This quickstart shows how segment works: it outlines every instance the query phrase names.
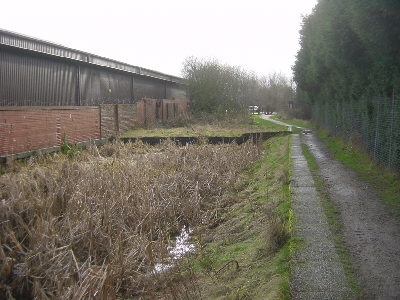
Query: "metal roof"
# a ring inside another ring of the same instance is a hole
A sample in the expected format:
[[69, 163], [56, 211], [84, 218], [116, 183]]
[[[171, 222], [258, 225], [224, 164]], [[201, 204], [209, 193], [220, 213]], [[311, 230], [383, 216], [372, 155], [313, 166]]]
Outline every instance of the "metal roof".
[[53, 43], [12, 32], [0, 29], [0, 46], [3, 45], [10, 47], [17, 48], [25, 50], [44, 54], [56, 57], [68, 59], [102, 67], [109, 68], [153, 78], [159, 79], [165, 81], [177, 83], [181, 84], [185, 84], [184, 79], [176, 76], [166, 74], [156, 71], [131, 65], [121, 62], [85, 52], [77, 50]]

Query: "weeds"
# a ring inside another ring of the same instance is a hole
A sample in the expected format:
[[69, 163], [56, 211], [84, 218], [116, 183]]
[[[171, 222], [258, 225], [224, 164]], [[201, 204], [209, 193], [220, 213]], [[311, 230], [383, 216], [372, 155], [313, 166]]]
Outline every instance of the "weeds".
[[66, 155], [68, 158], [72, 158], [79, 150], [75, 145], [67, 141], [67, 140], [65, 133], [62, 142], [60, 146], [60, 150], [62, 154]]
[[115, 299], [119, 297], [132, 297], [153, 298], [157, 291], [168, 286], [163, 297], [169, 299], [190, 299], [196, 296], [195, 281], [190, 280], [192, 272], [185, 269], [185, 284], [174, 287], [168, 283], [179, 280], [180, 273], [152, 274], [154, 264], [166, 258], [168, 242], [186, 225], [195, 226], [201, 224], [211, 226], [219, 221], [221, 211], [230, 199], [222, 197], [225, 190], [235, 182], [239, 172], [254, 162], [259, 156], [259, 149], [253, 144], [215, 146], [204, 144], [177, 147], [174, 143], [166, 142], [155, 148], [138, 143], [124, 145], [116, 141], [101, 148], [91, 146], [85, 151], [75, 152], [71, 158], [62, 154], [54, 154], [46, 159], [39, 157], [31, 159], [17, 171], [4, 174], [0, 177], [0, 298], [77, 299]]
[[232, 199], [222, 211], [218, 224], [212, 227], [204, 228], [198, 235], [202, 249], [192, 261], [198, 277], [199, 286], [205, 299], [288, 299], [289, 295], [288, 285], [290, 249], [291, 214], [289, 184], [289, 136], [272, 138], [263, 144], [264, 157], [243, 172], [224, 196]]

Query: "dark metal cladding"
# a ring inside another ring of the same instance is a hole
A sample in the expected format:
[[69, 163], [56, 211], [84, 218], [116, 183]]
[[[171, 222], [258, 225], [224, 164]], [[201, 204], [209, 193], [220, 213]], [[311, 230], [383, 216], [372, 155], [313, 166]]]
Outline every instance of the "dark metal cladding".
[[43, 106], [55, 105], [59, 106], [66, 105], [96, 105], [106, 103], [130, 103], [144, 98], [171, 99], [186, 98], [186, 85], [184, 79], [112, 60], [80, 51], [6, 31], [0, 30], [0, 106], [38, 105]]
[[186, 98], [187, 93], [186, 90], [186, 86], [178, 85], [180, 84], [171, 83], [167, 83], [166, 95], [165, 98], [168, 99], [179, 99]]
[[91, 67], [81, 67], [80, 72], [80, 93], [81, 105], [94, 105], [107, 103], [111, 104], [133, 103], [132, 90], [132, 75], [128, 74], [107, 71]]
[[165, 85], [162, 81], [154, 79], [150, 79], [143, 77], [135, 76], [134, 80], [135, 92], [135, 100], [139, 100], [145, 98], [150, 98], [161, 99], [165, 98]]
[[12, 106], [16, 105], [21, 106], [42, 105], [40, 106], [57, 105], [75, 105], [77, 83], [76, 76], [76, 67], [65, 63], [37, 57], [25, 56], [18, 53], [5, 52], [0, 50], [0, 106]]

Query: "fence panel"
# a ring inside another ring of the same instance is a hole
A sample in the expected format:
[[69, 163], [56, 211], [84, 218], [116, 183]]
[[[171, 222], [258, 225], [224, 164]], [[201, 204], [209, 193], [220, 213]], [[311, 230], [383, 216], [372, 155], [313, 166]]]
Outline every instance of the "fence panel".
[[382, 166], [400, 173], [400, 97], [392, 95], [394, 97], [375, 97], [359, 99], [358, 101], [353, 100], [334, 103], [327, 102], [323, 103], [316, 103], [313, 107], [313, 115], [314, 121], [329, 130], [332, 134], [341, 136], [349, 140], [349, 142], [360, 145], [372, 158]]

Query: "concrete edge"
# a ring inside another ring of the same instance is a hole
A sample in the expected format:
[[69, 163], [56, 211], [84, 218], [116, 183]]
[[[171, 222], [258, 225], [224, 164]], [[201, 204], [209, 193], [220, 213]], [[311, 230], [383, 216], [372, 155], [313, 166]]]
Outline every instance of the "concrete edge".
[[[235, 141], [240, 144], [250, 139], [259, 139], [266, 140], [275, 136], [281, 136], [291, 134], [291, 132], [285, 131], [278, 131], [276, 132], [264, 132], [246, 133], [239, 137], [208, 137], [210, 143], [216, 144], [217, 143], [231, 143]], [[121, 138], [112, 136], [112, 137], [97, 139], [75, 143], [78, 148], [82, 149], [86, 148], [90, 144], [94, 144], [98, 146], [102, 146], [108, 142], [118, 139], [125, 143], [140, 140], [145, 143], [153, 145], [168, 139], [167, 137], [137, 137]], [[37, 149], [21, 152], [0, 156], [0, 164], [5, 164], [9, 160], [15, 160], [27, 158], [36, 154], [46, 155], [52, 153], [60, 151], [61, 147], [59, 146], [51, 146], [45, 148]], [[199, 137], [171, 137], [170, 139], [180, 144], [195, 143], [198, 141]]]

